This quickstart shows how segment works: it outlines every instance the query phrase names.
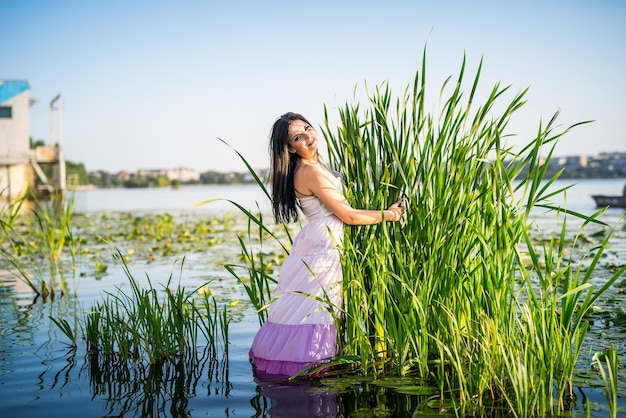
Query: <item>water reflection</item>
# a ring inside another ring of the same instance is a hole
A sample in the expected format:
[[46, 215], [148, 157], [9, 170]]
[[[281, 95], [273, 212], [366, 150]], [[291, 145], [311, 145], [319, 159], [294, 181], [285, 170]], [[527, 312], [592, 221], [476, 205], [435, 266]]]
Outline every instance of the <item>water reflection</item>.
[[105, 416], [161, 416], [184, 417], [192, 416], [188, 400], [197, 396], [196, 389], [203, 386], [198, 383], [207, 378], [217, 384], [216, 394], [227, 398], [232, 386], [228, 379], [227, 359], [216, 360], [204, 353], [203, 355], [177, 359], [159, 364], [133, 364], [115, 357], [90, 353], [86, 355], [84, 367], [89, 375], [89, 383], [93, 398], [103, 398]]
[[258, 386], [258, 395], [251, 402], [257, 411], [257, 416], [270, 416], [274, 418], [291, 417], [335, 417], [339, 416], [338, 394], [333, 389], [306, 381], [290, 381], [287, 376], [268, 375], [255, 370], [254, 379]]
[[455, 411], [449, 408], [445, 410], [433, 409], [426, 404], [432, 399], [433, 394], [420, 394], [410, 393], [418, 385], [423, 389], [423, 380], [415, 378], [374, 379], [355, 375], [339, 375], [318, 381], [299, 380], [289, 381], [287, 377], [266, 375], [255, 372], [254, 379], [257, 384], [257, 396], [250, 401], [257, 412], [256, 417], [268, 417], [277, 418], [290, 417], [307, 418], [330, 417], [375, 416], [412, 417], [418, 414], [425, 416], [431, 415], [440, 418], [456, 416]]

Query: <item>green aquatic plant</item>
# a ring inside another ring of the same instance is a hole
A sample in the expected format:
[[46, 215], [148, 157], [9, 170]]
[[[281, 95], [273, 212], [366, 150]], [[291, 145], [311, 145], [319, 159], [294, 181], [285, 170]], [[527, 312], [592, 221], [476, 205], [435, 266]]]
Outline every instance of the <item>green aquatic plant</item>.
[[[265, 308], [271, 299], [271, 291], [276, 282], [272, 275], [273, 271], [272, 264], [267, 262], [265, 258], [272, 258], [272, 254], [266, 254], [263, 250], [263, 246], [266, 234], [262, 228], [254, 228], [255, 223], [251, 220], [255, 218], [250, 218], [245, 239], [238, 235], [241, 251], [241, 258], [244, 262], [244, 265], [232, 263], [228, 263], [224, 265], [225, 269], [242, 284], [250, 301], [256, 310], [260, 326], [267, 318], [267, 312]], [[253, 239], [257, 240], [257, 251], [248, 245]], [[257, 221], [262, 224], [263, 215], [259, 213]], [[258, 234], [254, 239], [253, 234]], [[255, 216], [250, 213], [250, 216]]]
[[70, 341], [69, 346], [75, 349], [77, 346], [77, 337], [73, 329], [67, 320], [63, 318], [57, 318], [50, 316], [50, 318], [57, 327]]
[[[572, 395], [572, 381], [588, 326], [586, 315], [600, 296], [626, 271], [626, 267], [619, 268], [598, 288], [592, 284], [593, 274], [612, 233], [604, 233], [598, 245], [584, 239], [584, 227], [593, 224], [609, 229], [599, 218], [602, 210], [588, 217], [552, 202], [566, 193], [567, 188], [554, 189], [560, 173], [547, 177], [547, 164], [559, 140], [579, 123], [558, 131], [556, 112], [546, 125], [540, 123], [534, 138], [519, 150], [507, 145], [509, 122], [525, 102], [526, 90], [514, 94], [499, 83], [483, 92], [480, 82], [482, 59], [474, 77], [467, 82], [465, 57], [457, 78], [448, 78], [439, 91], [439, 111], [427, 112], [426, 51], [413, 83], [395, 101], [387, 82], [367, 94], [367, 105], [349, 104], [339, 108], [339, 123], [333, 123], [326, 107], [322, 131], [327, 140], [331, 165], [343, 174], [346, 197], [353, 206], [384, 210], [401, 195], [406, 196], [406, 218], [398, 223], [346, 228], [343, 250], [344, 327], [340, 334], [341, 354], [334, 361], [340, 364], [352, 363], [364, 376], [417, 376], [438, 389], [438, 397], [427, 402], [431, 406], [452, 407], [459, 413], [485, 413], [498, 408], [518, 416], [541, 416], [567, 410]], [[259, 247], [241, 240], [249, 274], [261, 282], [246, 288], [263, 321], [260, 300], [268, 300], [273, 279], [262, 272], [249, 252]], [[540, 227], [532, 221], [535, 210], [551, 211], [562, 227], [538, 247], [533, 238]], [[570, 217], [584, 222], [574, 238], [567, 236], [566, 221]], [[260, 216], [248, 214], [259, 229], [266, 229]]]
[[[273, 276], [273, 266], [289, 254], [289, 248], [293, 242], [292, 234], [287, 225], [280, 225], [275, 228], [271, 227], [264, 222], [263, 214], [257, 203], [257, 212], [253, 211], [232, 200], [226, 200], [241, 212], [247, 218], [247, 228], [243, 235], [238, 233], [238, 238], [243, 264], [227, 263], [223, 266], [244, 288], [250, 301], [255, 308], [260, 326], [264, 323], [267, 318], [266, 306], [271, 302], [271, 293], [276, 281]], [[249, 172], [268, 200], [271, 200], [270, 193], [265, 185], [264, 181], [251, 166], [242, 154], [235, 150], [240, 159], [246, 166]], [[194, 206], [201, 206], [224, 199], [212, 199], [199, 202]], [[282, 257], [275, 255], [275, 251], [282, 251]], [[266, 244], [267, 240], [271, 241]], [[229, 146], [226, 142], [222, 142]]]
[[172, 289], [172, 274], [160, 293], [153, 285], [147, 276], [148, 287], [142, 287], [132, 275], [119, 249], [115, 254], [129, 281], [130, 293], [118, 288], [116, 292], [107, 292], [106, 298], [92, 307], [85, 322], [85, 336], [89, 349], [111, 356], [120, 356], [123, 360], [143, 359], [152, 364], [160, 363], [179, 356], [195, 355], [200, 336], [206, 339], [212, 356], [217, 357], [220, 350], [227, 353], [229, 321], [226, 304], [221, 308], [205, 294], [203, 301], [196, 300], [197, 290], [190, 292], [180, 285]]
[[78, 292], [78, 278], [93, 275], [97, 280], [107, 273], [108, 266], [106, 261], [111, 245], [123, 249], [126, 262], [141, 261], [153, 262], [166, 261], [169, 257], [196, 252], [204, 252], [216, 245], [222, 244], [226, 233], [232, 231], [241, 220], [235, 218], [229, 213], [216, 217], [181, 216], [176, 218], [170, 214], [140, 215], [128, 213], [104, 213], [96, 215], [75, 213], [72, 195], [49, 201], [21, 200], [2, 207], [0, 214], [0, 261], [7, 270], [30, 287], [36, 295], [45, 298], [71, 293], [70, 280], [74, 283], [73, 294]]
[[[343, 255], [345, 310], [344, 355], [359, 356], [363, 374], [413, 374], [431, 378], [440, 391], [441, 401], [452, 400], [462, 412], [479, 411], [502, 404], [519, 416], [541, 415], [564, 409], [571, 394], [573, 374], [588, 325], [585, 316], [593, 304], [626, 269], [620, 269], [597, 291], [590, 282], [595, 267], [609, 241], [610, 233], [590, 251], [592, 262], [583, 268], [564, 256], [566, 216], [601, 225], [598, 212], [590, 217], [553, 204], [551, 200], [568, 189], [552, 190], [559, 173], [548, 179], [544, 159], [549, 160], [559, 139], [575, 125], [555, 133], [557, 114], [544, 126], [540, 124], [535, 138], [519, 152], [506, 145], [507, 124], [524, 102], [525, 91], [514, 95], [508, 102], [501, 104], [509, 88], [496, 83], [480, 105], [477, 98], [482, 62], [470, 84], [470, 95], [464, 96], [465, 59], [456, 79], [449, 78], [440, 91], [440, 111], [437, 116], [426, 112], [426, 57], [411, 86], [394, 102], [387, 83], [368, 94], [369, 108], [348, 104], [339, 110], [340, 126], [333, 128], [327, 111], [323, 130], [329, 144], [331, 161], [345, 176], [347, 198], [354, 207], [385, 208], [402, 194], [408, 197], [406, 220], [402, 223], [347, 228]], [[536, 208], [553, 212], [564, 223], [559, 237], [540, 249], [535, 249], [531, 236], [535, 226], [531, 215]], [[530, 253], [531, 267], [524, 266], [522, 251]]]
[[[9, 216], [10, 222], [3, 220], [2, 227], [4, 232], [3, 237], [4, 244], [0, 249], [4, 260], [10, 264], [16, 277], [27, 284], [37, 295], [41, 295], [44, 299], [50, 296], [54, 297], [58, 292], [62, 295], [69, 293], [67, 278], [68, 270], [63, 259], [63, 253], [68, 250], [74, 267], [81, 242], [74, 234], [72, 229], [73, 199], [59, 197], [48, 201], [33, 200], [30, 204], [29, 212], [23, 213], [18, 217]], [[77, 277], [75, 268], [69, 270], [73, 280], [75, 290]]]
[[620, 361], [617, 349], [612, 344], [608, 349], [601, 353], [597, 353], [593, 358], [593, 362], [600, 374], [605, 388], [605, 392], [607, 399], [611, 418], [617, 418], [618, 406], [617, 402], [618, 398], [618, 372]]
[[[26, 197], [23, 197], [14, 201], [7, 198], [4, 200], [0, 200], [0, 248], [12, 232], [13, 226], [18, 220], [26, 204]], [[0, 190], [0, 198], [4, 199], [3, 195], [7, 192], [5, 188], [4, 190]]]
[[102, 241], [126, 251], [129, 259], [144, 259], [151, 262], [170, 257], [192, 252], [203, 252], [211, 247], [221, 243], [225, 232], [229, 232], [239, 220], [233, 218], [231, 214], [227, 213], [220, 217], [207, 218], [199, 217], [186, 218], [182, 216], [175, 217], [169, 213], [140, 215], [129, 213], [106, 213], [99, 216], [98, 223], [105, 223], [109, 226], [106, 231], [93, 239]]

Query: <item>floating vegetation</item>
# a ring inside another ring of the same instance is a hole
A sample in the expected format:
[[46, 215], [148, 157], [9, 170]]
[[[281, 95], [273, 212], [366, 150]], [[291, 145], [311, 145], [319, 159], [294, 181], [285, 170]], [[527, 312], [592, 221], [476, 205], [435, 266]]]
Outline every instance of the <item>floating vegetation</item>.
[[68, 283], [72, 281], [76, 292], [79, 278], [90, 277], [100, 279], [106, 275], [113, 260], [109, 249], [113, 246], [121, 250], [124, 262], [170, 263], [172, 257], [182, 257], [190, 253], [204, 253], [223, 245], [228, 245], [233, 231], [246, 221], [242, 218], [238, 219], [227, 213], [219, 217], [181, 216], [175, 217], [169, 213], [160, 214], [102, 213], [95, 216], [88, 214], [76, 214], [73, 210], [73, 200], [69, 198], [43, 202], [35, 201], [30, 210], [20, 214], [20, 201], [4, 208], [2, 213], [0, 245], [0, 263], [31, 288], [36, 295], [45, 298], [70, 293]]
[[140, 215], [125, 213], [106, 213], [95, 216], [74, 214], [70, 201], [37, 202], [32, 211], [16, 215], [13, 208], [2, 213], [1, 264], [45, 300], [56, 295], [68, 295], [66, 277], [103, 279], [113, 268], [121, 267], [127, 279], [126, 283], [116, 286], [114, 291], [106, 291], [103, 300], [94, 303], [84, 316], [75, 316], [73, 323], [62, 315], [50, 316], [51, 325], [61, 331], [70, 350], [67, 354], [73, 358], [82, 340], [86, 345], [86, 358], [95, 394], [102, 392], [105, 384], [110, 395], [116, 397], [110, 408], [131, 408], [141, 404], [137, 398], [145, 397], [144, 408], [162, 400], [168, 384], [176, 385], [176, 397], [171, 403], [181, 402], [180, 409], [185, 410], [186, 400], [193, 391], [202, 371], [208, 372], [209, 379], [223, 384], [228, 391], [228, 365], [229, 323], [246, 308], [232, 298], [232, 291], [208, 279], [195, 289], [188, 290], [179, 283], [174, 287], [172, 274], [164, 284], [155, 287], [146, 274], [146, 286], [141, 285], [131, 273], [129, 263], [170, 264], [175, 256], [184, 260], [180, 263], [181, 277], [186, 254], [205, 253], [215, 246], [226, 245], [241, 219], [237, 220], [229, 214], [219, 217], [174, 217], [168, 214]]

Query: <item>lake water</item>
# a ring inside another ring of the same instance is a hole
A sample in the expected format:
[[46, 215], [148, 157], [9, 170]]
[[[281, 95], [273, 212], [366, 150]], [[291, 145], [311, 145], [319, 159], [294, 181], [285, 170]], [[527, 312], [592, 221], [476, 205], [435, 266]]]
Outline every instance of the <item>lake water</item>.
[[[176, 213], [186, 212], [191, 213], [204, 213], [211, 214], [231, 211], [235, 208], [228, 200], [234, 201], [249, 209], [255, 209], [257, 201], [262, 211], [268, 211], [270, 207], [269, 201], [260, 188], [255, 185], [237, 185], [219, 186], [202, 186], [182, 187], [177, 189], [163, 188], [115, 189], [100, 189], [75, 192], [75, 210], [79, 213], [93, 213], [110, 211], [117, 212], [136, 212], [159, 213], [167, 212]], [[219, 200], [200, 206], [196, 206], [198, 203], [215, 199]]]
[[[184, 403], [171, 392], [175, 385], [166, 387], [158, 397], [148, 397], [142, 387], [147, 382], [118, 375], [117, 387], [94, 381], [95, 372], [87, 361], [84, 352], [71, 353], [63, 343], [65, 338], [50, 325], [49, 316], [86, 311], [92, 301], [124, 280], [123, 272], [111, 271], [102, 281], [84, 277], [77, 286], [80, 299], [69, 297], [46, 301], [34, 300], [32, 292], [22, 284], [4, 275], [4, 283], [0, 288], [0, 418], [37, 417], [93, 417], [134, 416], [241, 417], [280, 416], [291, 417], [334, 416], [345, 410], [342, 406], [347, 400], [335, 391], [303, 385], [288, 385], [283, 382], [258, 382], [253, 376], [246, 354], [258, 325], [254, 312], [249, 309], [243, 312], [241, 320], [231, 323], [228, 379], [216, 381], [207, 378], [208, 371], [204, 370], [193, 385], [185, 387]], [[236, 201], [244, 207], [269, 213], [269, 202], [257, 186], [253, 185], [184, 187], [177, 189], [106, 189], [75, 192], [75, 212], [85, 214], [120, 212], [155, 214], [167, 212], [176, 216], [214, 216], [236, 211], [228, 200]], [[620, 194], [625, 180], [563, 180], [556, 185], [575, 184], [567, 194], [567, 208], [590, 215], [596, 210], [591, 194]], [[210, 265], [210, 258], [196, 255], [186, 262], [185, 285], [194, 286], [211, 276], [227, 282], [229, 275], [220, 265]], [[610, 225], [622, 223], [615, 236], [615, 255], [624, 265], [626, 257], [626, 238], [621, 209], [608, 209], [601, 218]], [[144, 268], [151, 276], [170, 275], [172, 264], [143, 265], [131, 266], [140, 275]], [[602, 389], [586, 389], [585, 396], [600, 405], [606, 402]], [[245, 299], [244, 292], [231, 282], [231, 292], [234, 299]], [[238, 247], [221, 254], [222, 258], [237, 257]], [[609, 416], [605, 407], [591, 412], [594, 417]], [[622, 359], [626, 357], [624, 339], [617, 341]], [[542, 219], [540, 210], [536, 216], [540, 222], [550, 222], [554, 218]], [[212, 199], [223, 199], [201, 206], [195, 204]], [[575, 416], [585, 416], [580, 408], [573, 412]], [[389, 402], [403, 402], [407, 399], [393, 398]], [[358, 392], [351, 396], [368, 396]], [[620, 399], [622, 409], [625, 399]]]
[[[255, 209], [258, 203], [263, 211], [269, 211], [270, 207], [269, 201], [260, 188], [255, 185], [233, 185], [215, 186], [201, 186], [183, 187], [179, 189], [159, 188], [127, 189], [98, 189], [75, 192], [75, 211], [81, 213], [94, 213], [110, 211], [119, 212], [125, 211], [158, 213], [169, 212], [221, 213], [234, 210], [232, 204], [226, 201], [231, 200], [239, 203], [246, 208]], [[568, 209], [591, 215], [597, 209], [591, 195], [620, 195], [624, 186], [625, 179], [590, 179], [588, 180], [558, 180], [551, 189], [557, 189], [568, 186], [572, 186], [566, 193], [566, 202], [556, 201], [561, 204], [565, 203]], [[610, 209], [605, 216], [606, 220], [617, 219], [624, 212], [619, 209]], [[214, 199], [219, 200], [209, 204], [197, 206], [198, 203]]]

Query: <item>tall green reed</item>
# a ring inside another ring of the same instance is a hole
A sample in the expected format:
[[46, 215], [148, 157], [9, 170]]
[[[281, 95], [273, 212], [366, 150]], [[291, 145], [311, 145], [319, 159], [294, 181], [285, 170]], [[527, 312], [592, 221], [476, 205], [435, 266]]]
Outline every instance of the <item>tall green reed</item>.
[[605, 386], [605, 392], [607, 397], [610, 415], [611, 418], [616, 418], [618, 411], [617, 400], [619, 396], [617, 391], [618, 389], [618, 371], [620, 360], [617, 349], [612, 344], [608, 349], [601, 353], [596, 354], [593, 359], [593, 362], [598, 369]]
[[77, 287], [76, 259], [81, 242], [74, 234], [72, 229], [73, 201], [72, 197], [66, 198], [58, 197], [48, 201], [40, 201], [34, 198], [29, 203], [29, 211], [18, 215], [14, 210], [2, 215], [3, 244], [0, 248], [0, 252], [4, 260], [10, 264], [16, 277], [24, 282], [39, 296], [46, 298], [50, 296], [54, 297], [58, 292], [62, 295], [69, 293], [67, 271], [62, 255], [65, 251], [69, 252], [72, 264], [71, 272], [75, 292]]
[[[258, 321], [261, 326], [267, 319], [267, 307], [271, 302], [272, 293], [276, 280], [273, 276], [275, 266], [289, 253], [289, 249], [293, 242], [291, 233], [287, 225], [282, 225], [277, 228], [272, 228], [264, 222], [263, 214], [257, 203], [257, 212], [253, 211], [232, 200], [226, 200], [244, 214], [248, 220], [246, 233], [242, 236], [238, 235], [241, 253], [241, 263], [228, 263], [223, 267], [243, 286], [250, 301], [256, 310]], [[265, 181], [259, 175], [240, 152], [234, 150], [246, 167], [258, 186], [260, 187], [268, 201], [271, 201], [270, 193], [265, 185]], [[199, 202], [194, 206], [206, 205], [223, 199], [212, 199]], [[275, 251], [280, 251], [283, 255], [277, 255]], [[222, 140], [224, 144], [230, 147], [228, 143]]]
[[[12, 230], [14, 224], [18, 221], [27, 198], [23, 197], [13, 201], [9, 200], [5, 201], [0, 201], [0, 247], [5, 242]], [[5, 192], [3, 189], [0, 193], [0, 198]]]
[[[540, 122], [536, 134], [520, 151], [507, 144], [509, 122], [525, 103], [526, 90], [513, 94], [498, 82], [479, 99], [482, 59], [474, 77], [467, 81], [465, 56], [457, 78], [448, 77], [439, 91], [439, 112], [427, 112], [426, 51], [413, 83], [395, 101], [387, 82], [367, 93], [367, 106], [349, 103], [339, 109], [339, 126], [332, 123], [326, 107], [322, 131], [327, 140], [331, 164], [344, 174], [346, 197], [353, 206], [383, 210], [403, 194], [407, 197], [406, 219], [398, 223], [346, 228], [343, 249], [344, 326], [339, 338], [343, 349], [336, 363], [356, 362], [364, 375], [418, 375], [439, 388], [439, 405], [455, 405], [459, 413], [484, 413], [500, 407], [517, 417], [541, 416], [567, 410], [572, 394], [572, 379], [588, 326], [587, 317], [595, 302], [626, 270], [620, 268], [597, 290], [593, 284], [594, 270], [608, 245], [609, 233], [599, 245], [589, 249], [577, 238], [589, 223], [607, 226], [599, 220], [600, 211], [588, 217], [551, 202], [553, 198], [564, 195], [568, 187], [554, 188], [560, 172], [549, 178], [545, 161], [550, 159], [559, 140], [579, 123], [557, 131], [557, 111], [546, 124]], [[533, 238], [537, 228], [532, 217], [537, 209], [551, 212], [563, 227], [542, 247]], [[251, 274], [263, 284], [246, 287], [251, 299], [268, 300], [272, 279], [258, 270], [243, 239], [241, 245]], [[573, 240], [566, 232], [567, 217], [584, 220], [581, 229]], [[583, 261], [564, 256], [586, 251]], [[250, 219], [263, 230], [261, 216]]]
[[[551, 188], [558, 176], [546, 178], [544, 158], [549, 159], [558, 140], [572, 127], [555, 133], [556, 114], [520, 152], [506, 145], [507, 126], [516, 111], [525, 104], [524, 90], [502, 104], [509, 89], [497, 83], [478, 105], [479, 80], [483, 62], [470, 82], [470, 95], [464, 93], [466, 63], [464, 59], [457, 79], [448, 78], [440, 90], [440, 113], [426, 113], [426, 55], [412, 85], [394, 102], [388, 83], [368, 92], [368, 107], [350, 103], [339, 109], [339, 127], [333, 127], [327, 111], [323, 131], [329, 144], [330, 160], [347, 178], [346, 195], [352, 206], [383, 210], [403, 192], [408, 198], [406, 221], [399, 223], [347, 228], [343, 256], [345, 311], [345, 328], [342, 336], [343, 354], [360, 357], [363, 374], [414, 374], [431, 378], [440, 389], [440, 398], [451, 397], [464, 409], [479, 409], [503, 403], [520, 416], [550, 413], [554, 408], [565, 409], [576, 363], [587, 327], [585, 316], [595, 300], [625, 271], [616, 272], [598, 291], [589, 282], [608, 239], [592, 251], [593, 262], [584, 271], [571, 260], [563, 260], [565, 221], [560, 237], [538, 251], [531, 239], [533, 209], [552, 210], [556, 217], [568, 215], [597, 223], [599, 213], [589, 217], [552, 204], [550, 199], [565, 192]], [[532, 267], [524, 267], [521, 253], [525, 245], [532, 259]]]
[[125, 292], [119, 287], [115, 293], [107, 292], [106, 299], [93, 306], [85, 321], [84, 332], [89, 349], [110, 356], [118, 356], [124, 360], [134, 360], [143, 359], [154, 365], [180, 357], [197, 356], [197, 345], [200, 335], [206, 339], [211, 358], [216, 359], [220, 353], [227, 355], [229, 318], [226, 305], [219, 307], [216, 301], [205, 293], [199, 301], [195, 299], [198, 290], [190, 292], [180, 285], [173, 289], [171, 274], [161, 293], [153, 287], [149, 278], [147, 287], [141, 287], [132, 274], [118, 249], [116, 256], [129, 280], [130, 292]]
[[[266, 307], [269, 303], [271, 299], [271, 292], [276, 281], [273, 277], [274, 267], [272, 262], [266, 259], [272, 260], [276, 258], [272, 253], [265, 253], [264, 244], [267, 234], [263, 228], [256, 228], [253, 220], [257, 219], [259, 224], [263, 224], [263, 216], [259, 211], [257, 216], [248, 212], [249, 219], [246, 237], [238, 236], [241, 252], [241, 258], [244, 264], [227, 263], [224, 267], [235, 278], [242, 284], [250, 301], [256, 310], [258, 319], [261, 326], [267, 318], [267, 312]], [[247, 244], [256, 241], [257, 245], [253, 247]]]

